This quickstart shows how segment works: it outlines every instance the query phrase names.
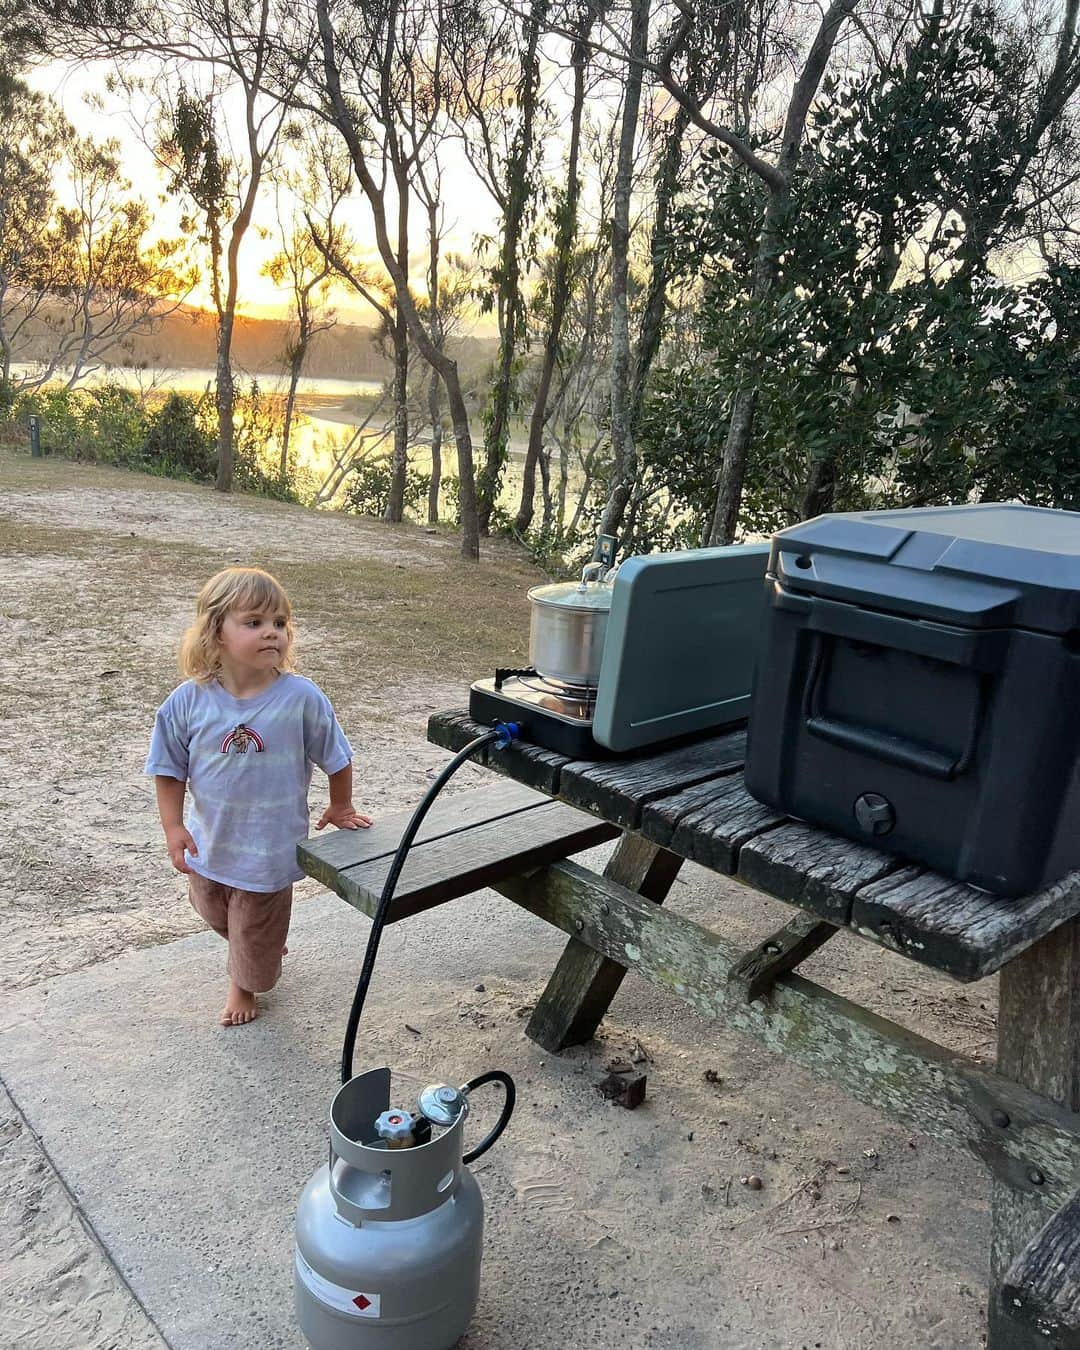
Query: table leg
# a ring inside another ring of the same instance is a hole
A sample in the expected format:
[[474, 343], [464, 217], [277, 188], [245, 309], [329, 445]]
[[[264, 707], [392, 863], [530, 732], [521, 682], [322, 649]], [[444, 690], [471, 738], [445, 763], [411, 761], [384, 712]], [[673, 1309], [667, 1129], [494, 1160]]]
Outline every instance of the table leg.
[[[566, 947], [555, 970], [536, 1005], [526, 1029], [529, 1037], [554, 1054], [571, 1045], [583, 1044], [593, 1036], [623, 979], [625, 967], [601, 956], [584, 943], [572, 938]], [[633, 833], [624, 833], [604, 871], [604, 876], [659, 904], [663, 903], [683, 859]]]
[[[1003, 968], [1001, 973], [997, 1065], [999, 1072], [1074, 1111], [1080, 1111], [1080, 919], [1073, 920], [1044, 938]], [[999, 1305], [998, 1292], [1002, 1278], [1012, 1261], [1051, 1216], [1053, 1209], [1033, 1193], [1029, 1195], [995, 1181], [992, 1185], [992, 1234], [988, 1350], [1053, 1350], [1045, 1337], [1009, 1318]]]

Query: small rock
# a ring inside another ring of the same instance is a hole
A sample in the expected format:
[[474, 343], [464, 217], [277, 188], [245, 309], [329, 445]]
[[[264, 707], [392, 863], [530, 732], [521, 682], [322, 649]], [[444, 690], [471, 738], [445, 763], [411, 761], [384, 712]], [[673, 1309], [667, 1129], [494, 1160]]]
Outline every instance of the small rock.
[[597, 1085], [598, 1091], [605, 1097], [630, 1110], [634, 1109], [644, 1101], [646, 1093], [646, 1077], [643, 1073], [630, 1077], [610, 1074]]
[[481, 983], [474, 986], [474, 992], [482, 993], [486, 992], [486, 988], [485, 984]]
[[872, 1160], [876, 1160], [879, 1156], [876, 1150], [872, 1148], [863, 1150], [863, 1156], [868, 1159]]
[[751, 1174], [746, 1180], [747, 1187], [751, 1190], [758, 1191], [763, 1188], [763, 1182], [760, 1176]]
[[850, 1168], [845, 1165], [840, 1165], [835, 1168], [837, 1175], [845, 1176], [850, 1174]]
[[886, 1216], [886, 1221], [889, 1223], [900, 1223], [900, 1216], [894, 1213], [891, 1213]]
[[687, 1136], [688, 1142], [693, 1142], [694, 1138], [694, 1132], [690, 1131]]
[[722, 1076], [711, 1068], [704, 1071], [703, 1076], [703, 1080], [707, 1083], [718, 1086], [723, 1084], [724, 1080]]

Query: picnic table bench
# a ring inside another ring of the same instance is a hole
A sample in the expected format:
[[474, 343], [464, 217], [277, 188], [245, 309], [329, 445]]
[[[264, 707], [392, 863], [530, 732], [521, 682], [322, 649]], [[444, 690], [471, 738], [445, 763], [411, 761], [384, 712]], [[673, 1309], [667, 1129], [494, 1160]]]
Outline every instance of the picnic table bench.
[[[482, 748], [476, 761], [511, 779], [435, 803], [402, 872], [389, 921], [393, 922], [486, 885], [567, 933], [570, 939], [526, 1027], [533, 1039], [553, 1053], [592, 1037], [628, 969], [812, 1071], [834, 1078], [855, 1097], [981, 1159], [992, 1176], [992, 1234], [988, 1350], [1080, 1349], [1080, 873], [1019, 901], [1002, 899], [772, 811], [749, 796], [743, 784], [744, 728], [620, 760], [580, 762], [523, 742]], [[798, 964], [842, 928], [965, 983], [1000, 971], [997, 1071], [942, 1047], [796, 974]], [[691, 860], [797, 907], [793, 919], [748, 952], [662, 905], [683, 860]], [[300, 865], [364, 913], [372, 914], [408, 812], [361, 832], [341, 831], [300, 845]], [[428, 740], [455, 752], [485, 730], [460, 711], [431, 717]], [[613, 837], [619, 840], [602, 876], [571, 861], [572, 855]]]

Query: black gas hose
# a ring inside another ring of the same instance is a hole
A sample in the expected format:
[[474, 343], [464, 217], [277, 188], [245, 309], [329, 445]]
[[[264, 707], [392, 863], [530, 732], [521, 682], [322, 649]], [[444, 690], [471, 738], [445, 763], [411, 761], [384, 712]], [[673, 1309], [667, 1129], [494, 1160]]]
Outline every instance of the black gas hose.
[[504, 1104], [498, 1120], [488, 1135], [484, 1137], [478, 1145], [463, 1156], [463, 1162], [467, 1164], [472, 1162], [483, 1154], [496, 1142], [508, 1123], [513, 1111], [516, 1099], [516, 1090], [512, 1078], [502, 1070], [495, 1069], [486, 1072], [470, 1080], [460, 1089], [466, 1096], [477, 1088], [491, 1082], [498, 1082], [504, 1087], [505, 1095]]
[[[505, 747], [518, 731], [516, 724], [499, 724], [493, 730], [473, 739], [447, 764], [431, 784], [412, 815], [400, 839], [375, 910], [363, 963], [346, 1026], [341, 1063], [341, 1082], [346, 1085], [353, 1076], [353, 1059], [358, 1027], [371, 980], [383, 928], [406, 857], [422, 822], [438, 794], [457, 770], [480, 749], [494, 741]], [[512, 1078], [501, 1070], [492, 1070], [470, 1081], [463, 1090], [467, 1092], [488, 1082], [497, 1081], [504, 1086], [506, 1098], [500, 1118], [490, 1133], [462, 1161], [469, 1162], [488, 1150], [506, 1127], [513, 1109], [516, 1095]]]

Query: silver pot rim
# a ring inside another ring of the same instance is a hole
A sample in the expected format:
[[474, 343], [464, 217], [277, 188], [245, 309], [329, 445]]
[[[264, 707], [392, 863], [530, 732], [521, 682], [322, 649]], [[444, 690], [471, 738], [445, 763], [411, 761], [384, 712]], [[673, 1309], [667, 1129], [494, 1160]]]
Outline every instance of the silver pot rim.
[[610, 584], [598, 582], [588, 582], [584, 590], [578, 582], [565, 582], [533, 587], [526, 594], [531, 603], [549, 608], [583, 612], [610, 611], [613, 589]]

